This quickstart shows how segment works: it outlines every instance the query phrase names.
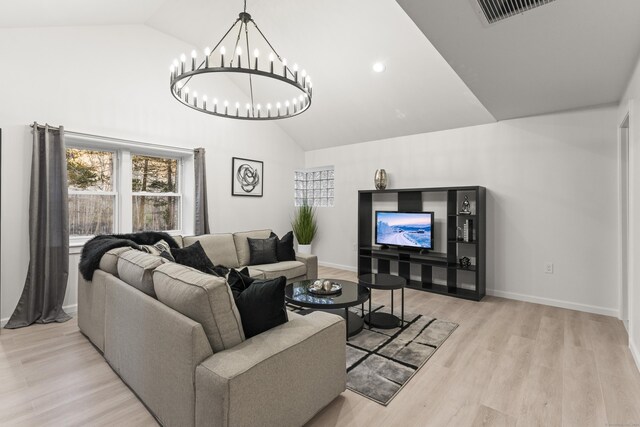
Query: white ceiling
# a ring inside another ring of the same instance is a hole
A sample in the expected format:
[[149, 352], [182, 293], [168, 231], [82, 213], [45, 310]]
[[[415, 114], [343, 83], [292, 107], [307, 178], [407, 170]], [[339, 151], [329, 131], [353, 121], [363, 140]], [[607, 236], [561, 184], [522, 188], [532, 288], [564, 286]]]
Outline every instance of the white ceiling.
[[[292, 64], [296, 62], [308, 71], [313, 80], [314, 95], [311, 109], [298, 117], [276, 122], [306, 150], [479, 124], [495, 121], [492, 117], [397, 4], [388, 0], [269, 0], [248, 0], [248, 10], [279, 53]], [[242, 1], [166, 1], [146, 24], [190, 43], [199, 50], [212, 45], [222, 36], [241, 10]], [[387, 66], [386, 72], [379, 74], [372, 72], [372, 63], [382, 60]]]
[[124, 24], [143, 24], [165, 0], [12, 0], [4, 0], [0, 6], [0, 28], [34, 27], [47, 26], [101, 25]]
[[[314, 81], [314, 100], [309, 111], [295, 118], [277, 121], [278, 125], [307, 150], [491, 122], [495, 120], [583, 107], [618, 101], [635, 64], [640, 47], [640, 0], [615, 0], [615, 7], [605, 0], [560, 0], [491, 26], [484, 24], [474, 7], [475, 0], [424, 1], [418, 0], [248, 0], [248, 10], [282, 56], [308, 70]], [[242, 0], [19, 0], [0, 4], [0, 27], [26, 27], [80, 25], [144, 24], [187, 42], [198, 50], [211, 45], [225, 32], [242, 8]], [[370, 68], [375, 61], [385, 62], [386, 72], [377, 75]]]
[[445, 1], [397, 0], [407, 13], [490, 112], [500, 120], [617, 102], [623, 94], [640, 52], [640, 0], [559, 0], [489, 26], [476, 11], [477, 0], [449, 0]]

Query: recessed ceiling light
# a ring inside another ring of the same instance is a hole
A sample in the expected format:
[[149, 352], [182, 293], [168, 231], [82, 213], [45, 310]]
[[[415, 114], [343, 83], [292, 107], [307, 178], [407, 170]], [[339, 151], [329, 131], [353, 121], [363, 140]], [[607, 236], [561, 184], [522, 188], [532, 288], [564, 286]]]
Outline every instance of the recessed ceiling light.
[[377, 63], [374, 63], [372, 68], [374, 72], [379, 73], [381, 73], [385, 71], [386, 67], [384, 63], [380, 62], [375, 62]]

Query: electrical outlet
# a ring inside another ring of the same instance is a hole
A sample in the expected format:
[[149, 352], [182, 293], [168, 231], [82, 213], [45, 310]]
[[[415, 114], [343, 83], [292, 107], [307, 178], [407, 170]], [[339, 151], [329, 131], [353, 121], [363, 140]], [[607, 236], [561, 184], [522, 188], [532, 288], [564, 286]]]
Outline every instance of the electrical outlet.
[[549, 262], [545, 263], [545, 268], [544, 272], [547, 274], [553, 274], [553, 264], [552, 262]]

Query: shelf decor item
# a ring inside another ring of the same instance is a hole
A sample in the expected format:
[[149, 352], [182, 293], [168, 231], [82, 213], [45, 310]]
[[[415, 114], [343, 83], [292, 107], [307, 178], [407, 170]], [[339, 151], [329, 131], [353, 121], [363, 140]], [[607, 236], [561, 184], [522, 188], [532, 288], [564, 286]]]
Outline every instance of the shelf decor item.
[[317, 232], [317, 224], [314, 207], [306, 205], [304, 205], [297, 208], [291, 223], [293, 232], [298, 242], [298, 252], [307, 254], [311, 253], [311, 244]]
[[471, 266], [471, 262], [470, 258], [465, 256], [465, 257], [460, 258], [459, 263], [461, 268], [465, 269], [469, 269]]
[[[221, 39], [212, 48], [206, 47], [201, 57], [197, 51], [192, 50], [190, 62], [183, 53], [170, 67], [170, 91], [174, 98], [184, 105], [197, 111], [215, 116], [243, 120], [273, 120], [293, 117], [304, 112], [310, 107], [313, 94], [311, 78], [304, 69], [300, 70], [298, 64], [289, 67], [286, 59], [281, 56], [270, 43], [247, 10], [245, 0], [243, 10]], [[204, 92], [197, 93], [195, 84], [200, 83], [209, 90], [208, 82], [216, 83], [215, 75], [223, 75], [229, 78], [234, 74], [247, 76], [246, 87], [243, 83], [241, 89], [249, 96], [230, 105], [228, 100], [219, 101], [215, 98], [208, 98]], [[272, 87], [278, 87], [279, 91], [276, 99], [264, 99], [265, 94], [273, 94]], [[257, 47], [269, 49], [267, 59], [260, 61], [260, 52]], [[233, 47], [228, 53], [224, 45], [225, 40]], [[293, 91], [297, 95], [291, 97]]]
[[244, 196], [263, 197], [263, 162], [261, 161], [232, 157], [232, 196]]
[[385, 190], [388, 184], [388, 177], [386, 172], [385, 169], [378, 169], [377, 171], [376, 169], [374, 180], [375, 186], [377, 190]]
[[467, 195], [464, 195], [464, 199], [461, 206], [461, 210], [460, 210], [459, 214], [466, 215], [470, 215], [471, 213], [471, 207], [469, 199]]
[[461, 226], [457, 226], [456, 231], [456, 238], [458, 241], [462, 241], [464, 240], [463, 238], [464, 236], [463, 229]]

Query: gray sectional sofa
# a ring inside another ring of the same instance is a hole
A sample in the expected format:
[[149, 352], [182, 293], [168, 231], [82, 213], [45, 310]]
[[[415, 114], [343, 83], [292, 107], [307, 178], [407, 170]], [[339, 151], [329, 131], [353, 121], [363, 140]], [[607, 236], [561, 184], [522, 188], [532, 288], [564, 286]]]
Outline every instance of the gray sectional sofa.
[[[140, 398], [163, 426], [301, 426], [346, 389], [345, 323], [341, 317], [318, 311], [304, 316], [289, 312], [288, 322], [246, 340], [240, 318], [228, 285], [224, 279], [167, 261], [163, 258], [128, 248], [118, 248], [104, 254], [91, 282], [78, 277], [78, 322], [80, 329], [104, 356], [114, 370]], [[187, 246], [199, 239], [208, 256], [217, 264], [240, 267], [248, 263], [249, 249], [246, 237], [267, 238], [271, 230], [177, 238], [179, 244]], [[253, 277], [269, 278], [284, 275], [289, 281], [317, 277], [317, 258], [308, 255], [298, 257], [297, 261], [249, 267]]]

